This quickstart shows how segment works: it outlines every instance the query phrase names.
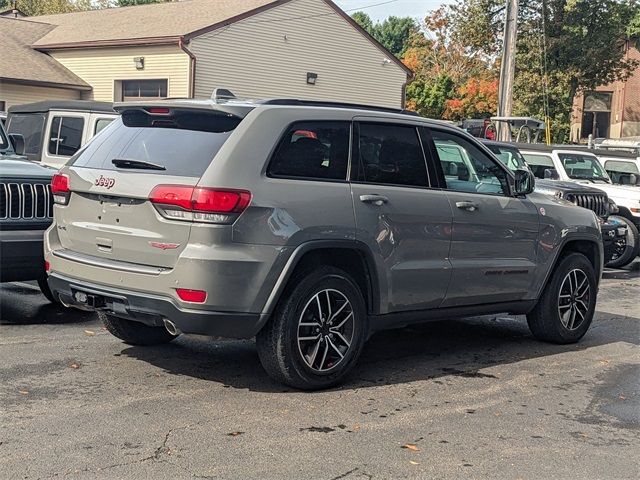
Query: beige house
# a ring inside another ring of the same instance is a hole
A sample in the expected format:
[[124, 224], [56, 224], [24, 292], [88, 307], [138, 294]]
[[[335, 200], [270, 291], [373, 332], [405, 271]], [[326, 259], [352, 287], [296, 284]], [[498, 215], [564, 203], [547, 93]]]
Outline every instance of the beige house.
[[215, 87], [227, 88], [244, 98], [271, 97], [321, 99], [395, 107], [402, 107], [404, 99], [404, 87], [411, 72], [330, 0], [183, 0], [183, 1], [16, 19], [2, 18], [0, 28], [15, 38], [24, 38], [23, 31], [31, 31], [29, 39], [22, 42], [20, 59], [27, 49], [30, 57], [41, 57], [69, 77], [45, 84], [40, 83], [43, 65], [21, 66], [20, 81], [4, 72], [8, 52], [0, 51], [0, 100], [5, 106], [48, 98], [73, 98], [114, 101], [156, 97], [209, 97]]

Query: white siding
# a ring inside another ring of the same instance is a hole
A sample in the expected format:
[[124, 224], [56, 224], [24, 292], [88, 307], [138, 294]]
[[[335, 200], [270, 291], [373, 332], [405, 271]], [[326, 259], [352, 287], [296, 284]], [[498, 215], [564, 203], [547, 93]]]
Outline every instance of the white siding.
[[46, 100], [75, 100], [80, 99], [80, 91], [76, 90], [55, 88], [43, 87], [11, 83], [0, 82], [0, 101], [4, 101], [7, 109], [12, 106]]
[[[189, 93], [190, 60], [187, 54], [176, 45], [165, 46], [122, 47], [91, 49], [75, 49], [54, 51], [50, 54], [60, 63], [93, 87], [93, 91], [83, 98], [104, 101], [116, 101], [121, 99], [114, 98], [114, 86], [116, 81], [121, 80], [152, 79], [168, 79], [168, 97], [187, 97]], [[144, 70], [136, 70], [134, 62], [134, 57], [144, 57]]]
[[[407, 79], [406, 72], [396, 64], [384, 60], [388, 57], [322, 0], [293, 0], [288, 3], [193, 39], [188, 47], [196, 56], [195, 97], [209, 97], [215, 87], [228, 88], [238, 96], [249, 98], [280, 97], [332, 100], [393, 107], [400, 107], [402, 103], [402, 88]], [[306, 72], [318, 73], [317, 85], [307, 85]]]

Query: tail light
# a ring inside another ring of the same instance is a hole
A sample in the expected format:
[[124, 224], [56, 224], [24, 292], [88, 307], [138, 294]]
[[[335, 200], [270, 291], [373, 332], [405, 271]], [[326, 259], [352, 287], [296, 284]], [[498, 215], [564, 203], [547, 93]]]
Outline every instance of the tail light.
[[187, 289], [177, 288], [176, 291], [180, 299], [186, 302], [197, 303], [204, 303], [206, 299], [207, 295], [206, 291]]
[[158, 185], [151, 192], [149, 199], [163, 216], [170, 219], [187, 221], [226, 224], [232, 223], [247, 207], [252, 199], [250, 191], [196, 187], [177, 185]]
[[45, 272], [48, 273], [50, 270], [50, 263], [47, 261], [45, 261], [44, 264], [45, 268]]
[[71, 192], [69, 182], [69, 176], [65, 174], [58, 173], [53, 175], [51, 182], [51, 189], [54, 201], [56, 204], [67, 205], [70, 197]]

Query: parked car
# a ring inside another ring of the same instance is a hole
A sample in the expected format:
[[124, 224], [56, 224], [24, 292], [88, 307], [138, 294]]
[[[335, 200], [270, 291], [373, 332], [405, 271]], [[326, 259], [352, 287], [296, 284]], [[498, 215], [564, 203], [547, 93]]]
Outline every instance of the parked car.
[[[554, 180], [538, 179], [536, 183], [535, 191], [568, 200], [576, 205], [594, 211], [600, 220], [603, 244], [605, 255], [604, 260], [605, 266], [620, 268], [632, 262], [637, 255], [636, 239], [624, 220], [613, 215], [619, 213], [617, 205], [610, 199], [604, 191], [583, 183]], [[519, 149], [511, 143], [488, 141], [482, 141], [496, 156], [504, 164], [512, 171], [529, 167]]]
[[596, 149], [592, 151], [597, 156], [607, 172], [613, 183], [617, 185], [630, 185], [640, 187], [640, 156], [630, 153]]
[[0, 282], [37, 280], [41, 290], [49, 300], [54, 301], [46, 279], [43, 242], [44, 231], [51, 223], [53, 204], [51, 197], [50, 186], [51, 179], [56, 170], [30, 161], [20, 155], [22, 146], [19, 135], [13, 137], [18, 145], [17, 153], [0, 123]]
[[[599, 222], [594, 213], [559, 198], [533, 193], [534, 178], [528, 170], [509, 171], [475, 138], [452, 126], [395, 110], [301, 100], [233, 101], [167, 100], [115, 105], [121, 116], [53, 177], [54, 223], [46, 232], [45, 257], [49, 266], [49, 285], [63, 304], [97, 311], [107, 330], [128, 344], [147, 345], [169, 342], [182, 333], [245, 338], [254, 336], [262, 365], [273, 378], [299, 389], [318, 389], [335, 385], [352, 369], [368, 336], [375, 331], [433, 319], [499, 312], [526, 314], [531, 331], [538, 339], [559, 343], [577, 342], [586, 332], [593, 318], [603, 259]], [[466, 172], [448, 164], [457, 147], [465, 150], [474, 162]]]
[[536, 177], [567, 181], [574, 181], [592, 186], [604, 191], [615, 203], [619, 210], [618, 215], [627, 226], [629, 231], [628, 236], [633, 237], [636, 248], [634, 258], [640, 249], [640, 236], [637, 231], [640, 226], [640, 188], [629, 185], [615, 185], [593, 151], [567, 146], [546, 146], [526, 144], [521, 144], [519, 149]]
[[25, 152], [28, 159], [58, 168], [65, 164], [69, 159], [75, 153], [95, 135], [118, 116], [110, 102], [77, 101], [45, 101], [10, 107], [6, 124], [7, 132], [21, 134], [25, 140]]

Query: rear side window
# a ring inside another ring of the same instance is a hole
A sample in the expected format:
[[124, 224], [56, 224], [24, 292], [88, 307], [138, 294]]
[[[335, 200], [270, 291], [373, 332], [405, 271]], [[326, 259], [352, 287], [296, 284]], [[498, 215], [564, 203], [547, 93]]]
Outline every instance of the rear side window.
[[280, 142], [268, 168], [268, 175], [276, 177], [290, 177], [316, 179], [346, 180], [348, 164], [350, 128], [350, 122], [328, 121], [317, 121], [313, 122], [297, 122], [290, 127]]
[[102, 130], [114, 120], [113, 118], [100, 118], [102, 119], [98, 119], [95, 123], [94, 131], [94, 135], [98, 133]]
[[24, 137], [25, 153], [29, 155], [39, 155], [41, 151], [41, 141], [43, 134], [45, 119], [44, 114], [35, 113], [37, 114], [12, 114], [9, 118], [7, 129], [9, 133], [15, 133], [20, 134]]
[[168, 115], [148, 115], [142, 112], [135, 112], [130, 115], [125, 114], [107, 125], [101, 133], [90, 141], [79, 155], [69, 163], [75, 166], [99, 169], [149, 173], [149, 170], [126, 169], [118, 168], [111, 162], [116, 159], [142, 161], [162, 166], [165, 170], [154, 170], [152, 174], [200, 177], [241, 120], [240, 118], [218, 113], [199, 113], [182, 110]]
[[358, 169], [357, 180], [361, 182], [393, 185], [427, 187], [428, 181], [426, 164], [416, 127], [411, 126], [370, 123], [358, 123], [358, 130], [357, 153]]
[[548, 169], [554, 169], [555, 167], [553, 161], [551, 157], [547, 155], [541, 155], [524, 153], [523, 155], [526, 161], [533, 173], [536, 178], [545, 179], [544, 171]]
[[48, 150], [49, 154], [59, 156], [71, 156], [79, 150], [81, 145], [82, 137], [84, 126], [84, 119], [81, 117], [70, 117], [54, 116], [52, 122], [49, 137], [49, 143]]

